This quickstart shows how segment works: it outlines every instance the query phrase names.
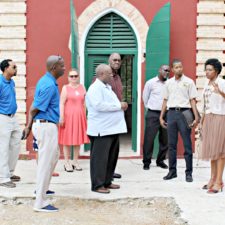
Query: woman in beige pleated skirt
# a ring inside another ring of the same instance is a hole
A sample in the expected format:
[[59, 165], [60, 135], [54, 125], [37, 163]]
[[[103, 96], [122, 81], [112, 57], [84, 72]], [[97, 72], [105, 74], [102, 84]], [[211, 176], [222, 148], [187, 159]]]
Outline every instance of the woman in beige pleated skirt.
[[208, 59], [205, 64], [206, 77], [208, 78], [207, 84], [205, 86], [203, 93], [203, 115], [201, 120], [202, 134], [202, 153], [201, 158], [204, 160], [211, 160], [211, 177], [208, 183], [202, 187], [208, 190], [207, 193], [217, 193], [223, 189], [223, 182], [222, 180], [225, 162], [225, 80], [219, 77], [222, 67], [221, 63], [216, 59]]

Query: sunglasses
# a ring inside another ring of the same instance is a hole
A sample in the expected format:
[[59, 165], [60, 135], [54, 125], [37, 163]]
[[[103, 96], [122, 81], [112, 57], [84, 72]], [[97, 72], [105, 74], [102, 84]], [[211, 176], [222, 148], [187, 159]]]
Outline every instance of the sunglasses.
[[163, 70], [166, 72], [170, 72], [170, 70], [166, 69]]
[[78, 78], [80, 76], [78, 75], [71, 75], [68, 77], [73, 78]]

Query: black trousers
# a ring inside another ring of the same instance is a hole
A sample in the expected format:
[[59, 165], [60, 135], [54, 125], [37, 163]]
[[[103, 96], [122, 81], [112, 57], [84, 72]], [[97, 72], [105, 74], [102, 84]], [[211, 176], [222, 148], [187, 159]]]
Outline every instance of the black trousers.
[[158, 155], [156, 160], [156, 164], [162, 161], [166, 158], [166, 156], [168, 149], [168, 143], [167, 130], [161, 127], [159, 119], [160, 115], [160, 111], [148, 110], [147, 114], [145, 119], [146, 123], [144, 138], [143, 153], [143, 163], [147, 165], [151, 164], [151, 162], [154, 146], [154, 140], [156, 136], [157, 132], [159, 132], [159, 137], [158, 135], [159, 141], [159, 150]]
[[89, 136], [91, 143], [91, 151], [90, 164], [91, 186], [91, 190], [95, 190], [101, 187], [106, 187], [110, 185], [112, 180], [118, 157], [119, 151], [119, 135], [117, 134], [115, 135], [99, 136], [95, 137], [93, 136]]
[[192, 131], [187, 125], [185, 121], [185, 119], [182, 113], [182, 111], [169, 110], [167, 114], [168, 130], [169, 160], [169, 170], [173, 172], [176, 172], [177, 168], [177, 148], [178, 136], [178, 132], [180, 133], [183, 141], [184, 149], [184, 156], [186, 164], [186, 169], [185, 171], [186, 175], [192, 175], [193, 167], [193, 157], [192, 150], [191, 131]]

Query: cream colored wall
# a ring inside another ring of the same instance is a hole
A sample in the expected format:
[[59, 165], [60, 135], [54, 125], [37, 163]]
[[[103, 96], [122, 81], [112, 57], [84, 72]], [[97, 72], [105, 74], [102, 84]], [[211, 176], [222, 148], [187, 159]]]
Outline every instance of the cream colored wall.
[[[25, 116], [26, 108], [26, 68], [25, 64], [26, 60], [26, 43], [25, 39], [26, 37], [26, 31], [25, 27], [26, 25], [26, 4], [25, 0], [0, 0], [0, 60], [7, 58], [13, 59], [16, 63], [18, 67], [18, 75], [14, 78], [16, 85], [16, 91], [18, 107], [17, 114], [22, 129], [26, 121], [26, 114]], [[21, 149], [21, 154], [26, 152], [25, 144], [24, 142]]]
[[[197, 44], [196, 42], [197, 50], [197, 55], [196, 60], [197, 66], [196, 70], [197, 74], [196, 84], [199, 90], [200, 95], [201, 94], [206, 80], [205, 76], [204, 67], [204, 63], [207, 59], [212, 57], [217, 58], [222, 62], [225, 62], [225, 53], [224, 55], [225, 47], [225, 41], [224, 43], [225, 35], [225, 28], [224, 30], [225, 22], [225, 16], [224, 18], [225, 10], [225, 4], [223, 0], [199, 0], [197, 8], [198, 15], [197, 18]], [[225, 69], [223, 69], [221, 75], [225, 75]]]
[[[196, 61], [196, 73], [197, 77], [196, 81], [197, 89], [198, 87], [199, 96], [201, 96], [206, 79], [204, 69], [204, 62], [209, 58], [218, 58], [221, 62], [225, 63], [225, 53], [224, 55], [225, 47], [225, 15], [224, 17], [225, 11], [225, 5], [224, 0], [199, 0], [197, 7], [197, 14], [198, 12], [197, 21], [197, 39], [196, 46], [197, 50]], [[201, 150], [198, 139], [195, 144], [196, 156], [199, 154]], [[225, 69], [223, 68], [221, 75], [225, 75]], [[199, 97], [198, 107], [201, 107], [201, 102]], [[197, 134], [196, 137], [199, 138]]]

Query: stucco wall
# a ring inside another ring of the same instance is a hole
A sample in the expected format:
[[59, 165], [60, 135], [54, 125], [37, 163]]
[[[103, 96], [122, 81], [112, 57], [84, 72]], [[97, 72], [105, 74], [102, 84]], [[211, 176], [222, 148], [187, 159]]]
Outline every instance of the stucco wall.
[[[16, 86], [16, 91], [18, 107], [17, 114], [22, 129], [26, 121], [26, 114], [25, 116], [26, 108], [26, 39], [26, 27], [25, 29], [26, 23], [26, 4], [25, 0], [1, 0], [0, 3], [0, 61], [7, 58], [12, 59], [15, 61], [18, 67], [18, 75], [13, 78], [15, 82]], [[21, 153], [25, 153], [26, 151], [25, 143], [24, 142], [21, 149]]]

